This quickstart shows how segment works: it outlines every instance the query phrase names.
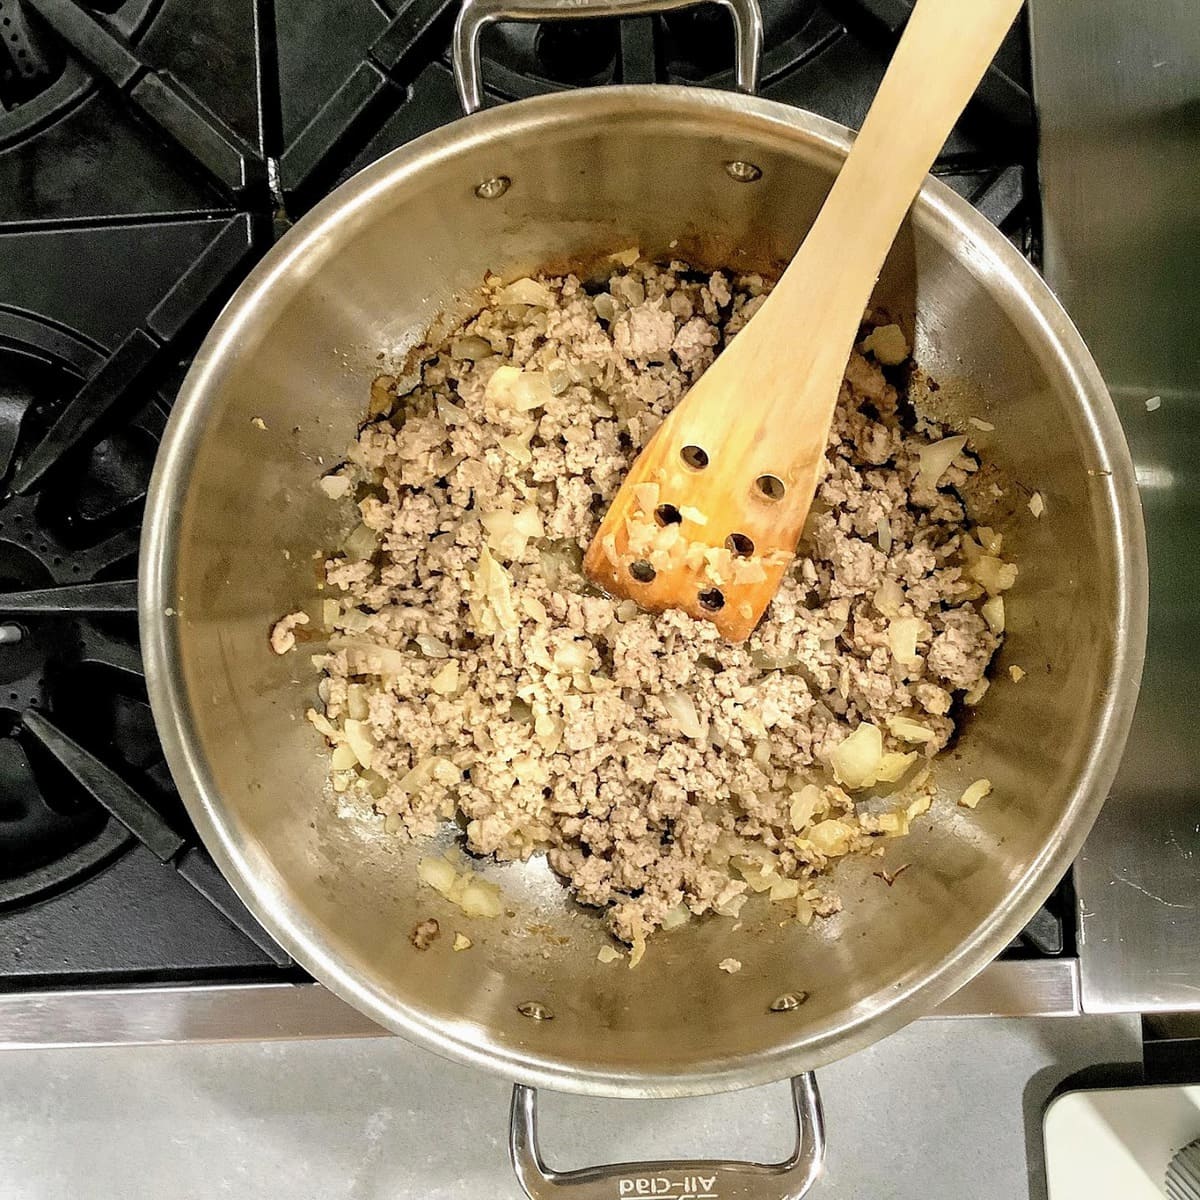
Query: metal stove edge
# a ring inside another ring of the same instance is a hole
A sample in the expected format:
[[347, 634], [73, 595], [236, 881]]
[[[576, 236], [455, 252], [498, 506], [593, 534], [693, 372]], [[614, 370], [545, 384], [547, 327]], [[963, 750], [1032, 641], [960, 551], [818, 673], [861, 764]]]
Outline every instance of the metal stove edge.
[[[75, 989], [0, 994], [0, 1049], [183, 1044], [187, 1043], [388, 1036], [386, 1031], [317, 983], [252, 983], [161, 987]], [[1081, 1015], [1079, 960], [1072, 958], [995, 961], [928, 1016], [932, 1018], [983, 1017], [1070, 1016]]]

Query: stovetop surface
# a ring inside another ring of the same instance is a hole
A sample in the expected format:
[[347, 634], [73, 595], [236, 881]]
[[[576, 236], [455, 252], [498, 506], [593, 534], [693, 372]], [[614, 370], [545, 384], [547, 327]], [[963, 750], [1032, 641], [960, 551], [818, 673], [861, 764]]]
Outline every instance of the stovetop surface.
[[[0, 990], [87, 984], [305, 978], [244, 910], [200, 847], [172, 784], [155, 736], [137, 644], [135, 583], [141, 512], [157, 445], [181, 376], [215, 313], [274, 239], [336, 184], [378, 156], [460, 116], [447, 50], [455, 0], [0, 0], [0, 617]], [[660, 17], [491, 27], [483, 38], [484, 76], [493, 103], [573, 86], [664, 81], [730, 87], [733, 37], [724, 11], [702, 6]], [[766, 0], [762, 95], [858, 126], [910, 7], [904, 0]], [[940, 158], [936, 173], [978, 207], [1036, 262], [1040, 240], [1026, 31], [1016, 28]], [[1074, 952], [1073, 898], [1067, 881], [1007, 954], [1051, 957]]]

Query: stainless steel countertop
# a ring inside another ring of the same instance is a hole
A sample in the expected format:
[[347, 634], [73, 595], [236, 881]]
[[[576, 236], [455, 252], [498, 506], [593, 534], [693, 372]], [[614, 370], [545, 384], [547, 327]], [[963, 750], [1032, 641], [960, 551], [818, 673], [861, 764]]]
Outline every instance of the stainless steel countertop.
[[1088, 1012], [1200, 1010], [1200, 757], [1195, 748], [1195, 710], [1200, 691], [1200, 353], [1195, 314], [1200, 276], [1200, 30], [1196, 0], [1093, 0], [1082, 6], [1061, 0], [1030, 0], [1035, 89], [1040, 117], [1046, 275], [1084, 335], [1113, 393], [1135, 461], [1147, 523], [1151, 578], [1150, 633], [1141, 696], [1123, 767], [1099, 821], [1076, 865], [1082, 1004]]
[[[21, 1051], [0, 1056], [0, 1195], [9, 1200], [145, 1200], [247, 1197], [264, 1200], [520, 1200], [522, 1193], [506, 1158], [508, 1083], [499, 1077], [442, 1060], [397, 1038], [140, 1048]], [[1043, 1200], [1040, 1115], [1052, 1091], [1077, 1071], [1104, 1063], [1140, 1063], [1142, 1051], [1138, 1019], [1108, 1015], [1070, 1020], [921, 1021], [819, 1073], [829, 1132], [826, 1171], [811, 1200], [959, 1200]], [[542, 1140], [551, 1163], [565, 1168], [629, 1157], [717, 1155], [772, 1161], [788, 1154], [794, 1134], [786, 1084], [691, 1100], [614, 1101], [561, 1095], [541, 1096]]]

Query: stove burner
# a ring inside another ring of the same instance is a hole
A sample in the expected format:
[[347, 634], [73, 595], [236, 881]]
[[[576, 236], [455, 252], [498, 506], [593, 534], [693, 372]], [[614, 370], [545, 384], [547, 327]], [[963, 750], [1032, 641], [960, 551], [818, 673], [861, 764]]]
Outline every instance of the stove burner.
[[[40, 0], [0, 0], [0, 145], [55, 118], [86, 95], [92, 81], [86, 68], [70, 53], [69, 45], [53, 30], [40, 11]], [[129, 38], [139, 33], [156, 0], [94, 0], [79, 7], [89, 12], [104, 14], [117, 34]]]
[[[78, 696], [78, 683], [67, 670], [69, 663], [108, 659], [116, 668], [137, 661], [136, 642], [107, 643], [100, 630], [70, 620], [68, 611], [22, 612], [19, 605], [0, 616], [0, 794], [5, 798], [0, 820], [0, 904], [23, 900], [69, 885], [107, 861], [130, 842], [129, 835], [84, 793], [26, 729], [21, 713], [57, 707], [57, 696]], [[127, 565], [140, 515], [137, 506], [149, 477], [148, 469], [125, 476], [123, 490], [87, 468], [58, 494], [7, 496], [0, 504], [0, 593], [26, 593], [96, 576], [105, 569]], [[7, 477], [26, 446], [39, 440], [85, 376], [103, 357], [97, 349], [59, 331], [12, 319], [0, 323], [0, 473]], [[126, 511], [126, 528], [78, 519], [78, 497], [107, 483], [108, 513]], [[87, 701], [102, 711], [105, 701], [90, 687]], [[106, 460], [102, 443], [91, 456]]]
[[[684, 82], [698, 82], [731, 74], [734, 60], [734, 35], [731, 17], [727, 11], [713, 4], [699, 4], [694, 7], [666, 13], [660, 19], [660, 51], [668, 78]], [[764, 29], [763, 52], [763, 73], [765, 80], [782, 70], [795, 67], [819, 51], [837, 31], [836, 23], [819, 10], [815, 0], [760, 0]]]
[[[175, 831], [188, 825], [162, 756], [145, 691], [136, 629], [136, 557], [142, 506], [166, 409], [151, 392], [116, 431], [95, 440], [106, 411], [79, 414], [80, 399], [116, 358], [58, 329], [0, 310], [0, 467], [11, 488], [0, 504], [0, 864], [0, 907], [37, 898], [74, 884], [137, 840], [174, 868], [280, 963], [288, 962], [222, 883], [210, 860]], [[192, 310], [185, 285], [204, 255], [147, 320], [160, 334], [184, 327]], [[215, 268], [233, 248], [228, 245], [207, 267], [207, 283], [217, 282]], [[107, 411], [127, 404], [122, 390], [109, 389]]]
[[537, 23], [502, 22], [488, 27], [481, 38], [481, 51], [485, 64], [485, 80], [492, 82], [497, 72], [506, 78], [511, 74], [519, 75], [541, 87], [594, 86], [620, 82], [621, 22], [613, 17], [586, 20]]
[[[619, 25], [613, 20], [588, 22], [565, 22], [540, 25], [533, 29], [532, 57], [548, 80], [566, 85], [589, 86], [612, 78], [620, 44]], [[521, 27], [509, 26], [516, 33]]]
[[28, 13], [20, 0], [0, 0], [0, 106], [10, 110], [47, 90], [61, 75], [65, 60], [61, 46], [56, 45], [34, 16]]
[[[258, 150], [175, 78], [140, 56], [138, 41], [155, 0], [127, 0], [123, 3], [84, 3], [73, 0], [3, 0], [3, 41], [13, 60], [12, 83], [18, 85], [11, 101], [0, 98], [0, 145], [17, 139], [75, 105], [94, 85], [116, 90], [147, 122], [186, 152], [210, 177], [237, 195], [265, 183], [265, 168]], [[52, 64], [62, 62], [65, 54], [67, 66], [56, 74]]]

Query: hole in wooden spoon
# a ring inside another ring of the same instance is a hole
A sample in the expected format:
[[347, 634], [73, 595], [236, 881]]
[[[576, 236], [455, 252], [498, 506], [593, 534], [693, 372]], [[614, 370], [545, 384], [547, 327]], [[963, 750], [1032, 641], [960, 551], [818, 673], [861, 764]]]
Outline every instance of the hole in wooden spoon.
[[772, 501], [778, 501], [784, 497], [786, 490], [785, 485], [781, 479], [771, 474], [765, 474], [758, 477], [754, 483], [761, 496]]
[[638, 560], [630, 564], [629, 569], [630, 574], [634, 580], [643, 583], [651, 583], [656, 577], [656, 570], [648, 561], [642, 560]]
[[683, 519], [679, 509], [675, 506], [671, 504], [660, 504], [655, 510], [655, 517], [657, 522], [660, 526], [664, 526], [681, 523]]
[[695, 445], [685, 445], [680, 452], [681, 458], [686, 465], [696, 470], [703, 470], [709, 464], [709, 454], [702, 448]]
[[737, 556], [744, 557], [751, 557], [754, 551], [754, 541], [747, 535], [735, 532], [730, 534], [726, 540], [726, 547]]
[[700, 593], [698, 598], [702, 607], [709, 611], [719, 611], [725, 606], [725, 598], [723, 594], [719, 589], [713, 588]]

